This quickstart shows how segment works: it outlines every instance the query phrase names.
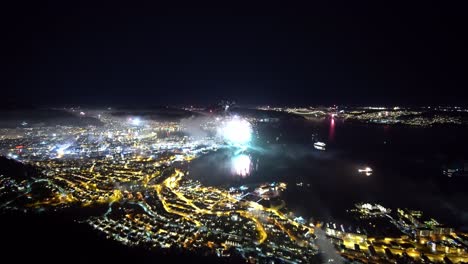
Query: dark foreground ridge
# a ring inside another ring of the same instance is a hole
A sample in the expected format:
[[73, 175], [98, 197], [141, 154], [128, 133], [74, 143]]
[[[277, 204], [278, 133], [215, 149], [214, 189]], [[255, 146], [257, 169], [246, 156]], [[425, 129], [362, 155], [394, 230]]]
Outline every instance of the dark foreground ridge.
[[243, 263], [241, 258], [233, 257], [225, 259], [201, 252], [193, 253], [175, 248], [155, 250], [151, 251], [140, 247], [129, 247], [112, 240], [107, 239], [102, 235], [95, 232], [88, 226], [77, 222], [64, 215], [31, 214], [14, 213], [10, 212], [2, 214], [2, 226], [0, 230], [4, 242], [2, 251], [4, 259], [10, 259], [25, 263], [32, 261], [36, 263], [166, 263], [170, 262], [177, 263]]
[[[80, 223], [74, 219], [79, 218], [69, 210], [65, 210], [58, 212], [36, 213], [32, 212], [26, 213], [15, 211], [1, 210], [2, 223], [0, 230], [4, 242], [2, 251], [4, 259], [16, 259], [23, 263], [34, 261], [38, 263], [117, 263], [126, 263], [130, 262], [145, 263], [164, 262], [174, 261], [179, 264], [188, 261], [192, 263], [243, 263], [241, 258], [234, 255], [229, 258], [219, 258], [207, 249], [201, 249], [197, 251], [188, 251], [175, 247], [167, 249], [156, 249], [150, 250], [143, 247], [129, 247], [107, 238], [101, 233], [97, 233], [88, 225]], [[26, 180], [40, 175], [34, 166], [24, 164], [4, 157], [0, 157], [0, 174], [19, 181]], [[50, 256], [53, 251], [53, 257]]]

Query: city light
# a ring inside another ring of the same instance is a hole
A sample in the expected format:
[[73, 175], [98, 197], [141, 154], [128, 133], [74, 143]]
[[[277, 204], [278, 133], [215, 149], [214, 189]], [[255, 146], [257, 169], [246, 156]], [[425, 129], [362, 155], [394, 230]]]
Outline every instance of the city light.
[[129, 120], [132, 125], [137, 126], [138, 126], [142, 123], [140, 118], [136, 117], [137, 118], [130, 118]]
[[58, 148], [56, 149], [57, 153], [57, 158], [62, 158], [65, 154], [69, 153], [69, 151], [65, 151], [70, 147], [71, 144], [64, 144], [56, 147]]
[[[277, 150], [263, 146], [263, 126], [277, 127], [275, 118], [228, 116], [224, 113], [206, 118], [195, 126], [205, 131], [204, 136], [196, 138], [187, 133], [187, 123], [175, 121], [161, 122], [132, 115], [124, 119], [111, 113], [103, 113], [100, 120], [104, 125], [80, 127], [69, 126], [19, 127], [5, 131], [0, 140], [0, 152], [11, 161], [32, 164], [40, 171], [30, 176], [23, 174], [0, 175], [0, 195], [2, 206], [30, 213], [52, 210], [78, 210], [95, 206], [106, 208], [105, 213], [84, 219], [83, 223], [124, 245], [161, 249], [176, 246], [189, 250], [209, 246], [222, 256], [228, 247], [247, 249], [256, 244], [257, 252], [250, 257], [260, 263], [264, 256], [293, 263], [312, 263], [321, 246], [316, 231], [324, 230], [327, 237], [322, 238], [339, 249], [334, 258], [351, 258], [364, 262], [371, 258], [377, 263], [386, 261], [389, 255], [398, 256], [405, 252], [415, 260], [422, 260], [421, 253], [427, 253], [430, 261], [441, 261], [445, 257], [458, 263], [468, 260], [466, 248], [458, 243], [465, 235], [430, 218], [422, 216], [422, 212], [401, 208], [390, 209], [378, 204], [358, 203], [346, 213], [358, 221], [359, 228], [342, 223], [327, 223], [311, 220], [291, 211], [281, 194], [289, 184], [294, 185], [292, 192], [307, 191], [314, 181], [298, 181], [292, 177], [282, 177], [287, 183], [261, 179], [265, 170], [257, 165], [267, 158], [261, 154]], [[330, 146], [337, 148], [332, 142], [336, 123], [342, 125], [343, 113], [337, 114], [333, 118], [314, 110], [309, 116], [321, 115], [325, 129], [313, 133], [304, 146], [317, 157]], [[352, 169], [351, 173], [363, 174], [360, 182], [380, 180], [364, 177], [373, 174], [373, 160], [369, 159], [369, 164], [364, 163]], [[229, 182], [220, 186], [205, 185], [204, 180], [210, 176], [223, 181], [225, 175]], [[250, 145], [253, 135], [253, 124], [260, 124], [255, 136], [259, 143], [254, 149]], [[198, 169], [199, 161], [209, 165], [206, 169]], [[328, 139], [325, 143], [317, 140], [328, 135]], [[85, 114], [93, 118], [97, 114], [91, 111]], [[274, 132], [272, 138], [285, 136]], [[255, 181], [247, 179], [255, 172]], [[218, 174], [216, 168], [222, 169], [222, 175]], [[393, 232], [381, 233], [389, 228]], [[281, 141], [286, 150], [286, 140]], [[281, 178], [273, 175], [272, 180]]]

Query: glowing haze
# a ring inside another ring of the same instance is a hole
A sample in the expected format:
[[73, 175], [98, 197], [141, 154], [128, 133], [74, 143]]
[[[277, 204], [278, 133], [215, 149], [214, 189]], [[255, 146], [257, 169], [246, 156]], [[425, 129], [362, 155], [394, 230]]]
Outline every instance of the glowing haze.
[[252, 128], [249, 122], [245, 120], [238, 117], [233, 117], [225, 122], [220, 129], [221, 134], [225, 141], [232, 144], [237, 145], [244, 145], [250, 142], [252, 132]]

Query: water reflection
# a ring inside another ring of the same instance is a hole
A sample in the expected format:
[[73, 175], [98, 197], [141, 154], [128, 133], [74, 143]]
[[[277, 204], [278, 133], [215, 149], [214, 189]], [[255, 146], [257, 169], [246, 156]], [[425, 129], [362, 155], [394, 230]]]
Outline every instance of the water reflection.
[[333, 141], [335, 136], [335, 120], [333, 116], [330, 120], [329, 133], [329, 141]]
[[244, 177], [250, 175], [251, 171], [252, 164], [251, 159], [248, 155], [244, 154], [234, 156], [231, 160], [231, 168], [232, 174]]

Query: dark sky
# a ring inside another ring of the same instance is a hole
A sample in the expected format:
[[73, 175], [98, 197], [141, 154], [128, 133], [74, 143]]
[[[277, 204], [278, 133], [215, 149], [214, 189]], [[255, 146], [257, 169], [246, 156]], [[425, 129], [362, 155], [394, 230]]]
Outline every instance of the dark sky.
[[134, 104], [209, 103], [224, 99], [236, 100], [241, 103], [278, 104], [397, 104], [443, 104], [468, 102], [467, 96], [463, 93], [468, 84], [466, 26], [468, 19], [464, 8], [444, 0], [437, 3], [407, 1], [399, 6], [393, 2], [371, 1], [365, 5], [349, 1], [340, 3], [328, 1], [309, 1], [305, 4], [271, 1], [263, 3], [252, 1], [242, 4], [237, 1], [218, 1], [214, 4], [202, 6], [199, 1], [184, 2], [174, 1], [151, 1], [146, 4], [135, 4], [131, 1], [87, 5], [74, 1], [58, 4], [35, 3], [12, 1], [16, 3], [3, 7], [3, 29], [2, 68], [5, 77], [1, 97], [39, 104], [56, 103], [81, 103], [96, 104], [125, 103]]

